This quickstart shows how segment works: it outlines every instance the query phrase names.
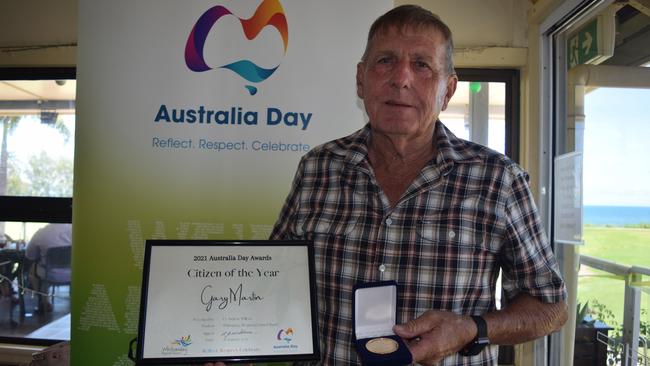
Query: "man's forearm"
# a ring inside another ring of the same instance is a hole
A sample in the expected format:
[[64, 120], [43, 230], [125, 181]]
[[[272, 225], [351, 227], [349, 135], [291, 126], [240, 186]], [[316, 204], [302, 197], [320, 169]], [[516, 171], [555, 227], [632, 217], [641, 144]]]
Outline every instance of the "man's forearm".
[[526, 342], [540, 337], [560, 329], [567, 319], [567, 307], [565, 302], [553, 303], [544, 303], [537, 299], [527, 294], [520, 294], [508, 303], [507, 307], [501, 310], [489, 313], [483, 316], [488, 325], [488, 336], [491, 344], [516, 344]]

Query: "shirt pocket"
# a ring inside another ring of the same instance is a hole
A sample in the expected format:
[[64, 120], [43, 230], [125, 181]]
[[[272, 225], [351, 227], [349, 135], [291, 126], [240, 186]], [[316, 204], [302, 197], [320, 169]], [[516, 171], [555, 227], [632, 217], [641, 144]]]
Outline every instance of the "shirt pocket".
[[353, 234], [357, 225], [358, 217], [349, 213], [328, 214], [323, 212], [318, 213], [311, 213], [307, 214], [296, 222], [296, 231], [299, 236], [304, 236], [311, 238], [322, 236], [331, 237], [345, 237]]
[[491, 215], [477, 205], [475, 199], [468, 198], [459, 205], [441, 209], [419, 217], [417, 221], [417, 231], [418, 239], [425, 243], [455, 247], [458, 251], [488, 254], [496, 254], [499, 250], [499, 246], [492, 234], [495, 230]]

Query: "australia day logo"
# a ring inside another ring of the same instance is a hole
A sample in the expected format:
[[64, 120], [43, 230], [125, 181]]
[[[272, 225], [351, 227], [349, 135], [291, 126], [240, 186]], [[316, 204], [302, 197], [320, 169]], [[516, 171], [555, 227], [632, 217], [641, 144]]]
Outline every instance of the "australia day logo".
[[290, 327], [286, 329], [280, 329], [277, 334], [276, 338], [279, 344], [273, 345], [273, 349], [277, 351], [296, 350], [299, 348], [297, 345], [293, 344], [294, 334], [294, 329]]
[[277, 340], [280, 341], [284, 341], [288, 343], [292, 342], [293, 336], [293, 330], [291, 327], [285, 330], [283, 329], [280, 329], [277, 335]]
[[[217, 5], [204, 12], [196, 22], [188, 38], [185, 49], [185, 61], [188, 68], [195, 72], [205, 72], [215, 68], [206, 63], [203, 53], [205, 42], [213, 26], [223, 17], [229, 15], [235, 16], [230, 10], [223, 6]], [[278, 0], [263, 0], [256, 10], [251, 18], [247, 19], [238, 18], [247, 39], [253, 41], [266, 26], [271, 26], [277, 29], [283, 41], [285, 56], [288, 45], [288, 27], [283, 8]], [[250, 83], [259, 83], [269, 78], [277, 69], [280, 65], [267, 69], [261, 67], [251, 60], [244, 59], [216, 67], [216, 68], [231, 70]], [[252, 85], [244, 85], [252, 96], [258, 92], [256, 87]]]

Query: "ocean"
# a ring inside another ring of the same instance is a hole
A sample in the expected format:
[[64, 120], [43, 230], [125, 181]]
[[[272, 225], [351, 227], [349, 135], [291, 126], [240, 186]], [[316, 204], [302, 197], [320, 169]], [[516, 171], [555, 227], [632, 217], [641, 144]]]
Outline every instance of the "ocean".
[[628, 206], [588, 206], [584, 205], [583, 224], [618, 226], [646, 224], [650, 224], [650, 207]]

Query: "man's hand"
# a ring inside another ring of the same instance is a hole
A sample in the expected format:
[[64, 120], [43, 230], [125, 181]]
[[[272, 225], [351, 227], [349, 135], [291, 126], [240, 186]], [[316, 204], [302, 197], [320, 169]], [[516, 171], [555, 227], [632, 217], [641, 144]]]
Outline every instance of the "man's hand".
[[406, 324], [394, 326], [393, 330], [399, 336], [410, 341], [408, 342], [408, 346], [413, 356], [414, 362], [424, 365], [433, 365], [447, 356], [457, 352], [474, 339], [477, 333], [477, 328], [471, 317], [458, 315], [451, 312], [429, 310], [419, 317], [408, 322]]
[[[402, 325], [396, 325], [393, 329], [396, 334], [405, 339], [409, 340], [408, 345], [415, 361], [425, 365], [432, 365], [447, 356], [456, 353], [475, 338], [477, 333], [476, 325], [471, 317], [458, 315], [450, 312], [436, 311], [428, 311], [421, 316]], [[521, 293], [513, 298], [504, 309], [488, 313], [482, 315], [488, 326], [488, 337], [491, 344], [514, 344], [526, 342], [543, 336], [560, 329], [567, 319], [567, 307], [564, 301], [556, 303], [545, 303], [527, 294]]]

